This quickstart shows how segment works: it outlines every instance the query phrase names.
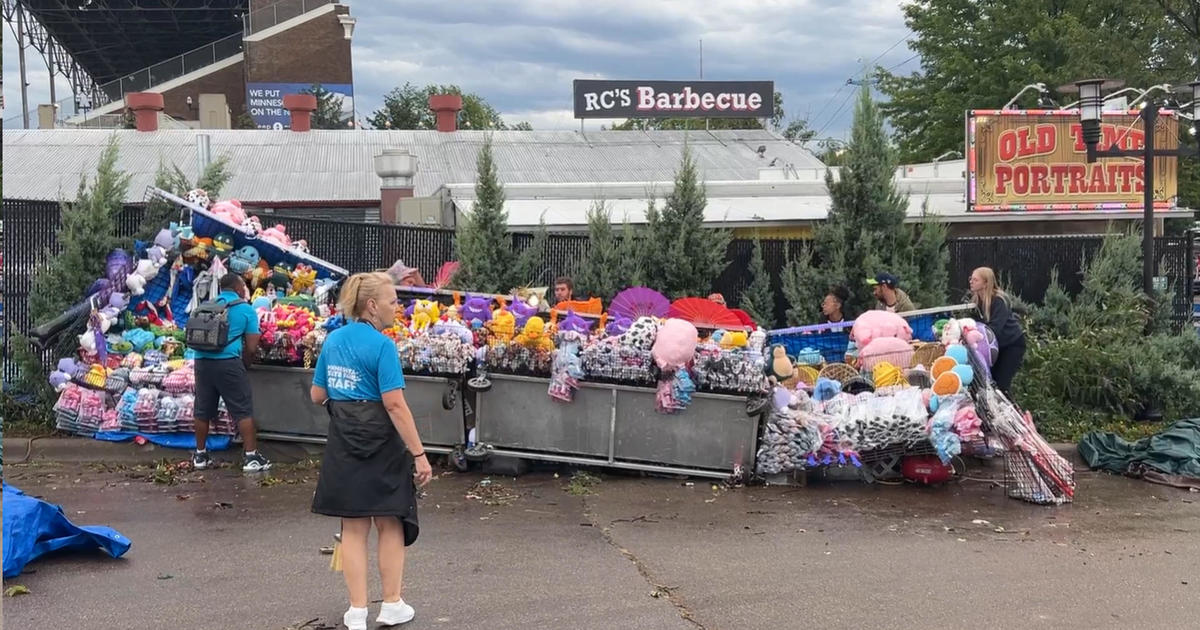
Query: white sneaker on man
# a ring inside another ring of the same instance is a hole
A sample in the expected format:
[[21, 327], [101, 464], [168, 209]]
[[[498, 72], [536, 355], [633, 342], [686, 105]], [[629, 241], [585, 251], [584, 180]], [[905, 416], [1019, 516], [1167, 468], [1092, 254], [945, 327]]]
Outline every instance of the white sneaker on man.
[[386, 626], [393, 626], [409, 622], [415, 617], [415, 612], [414, 608], [407, 604], [402, 599], [392, 603], [384, 602], [381, 607], [376, 623]]
[[369, 613], [367, 607], [359, 608], [351, 607], [344, 613], [343, 620], [343, 624], [350, 630], [366, 630], [367, 626], [367, 621]]

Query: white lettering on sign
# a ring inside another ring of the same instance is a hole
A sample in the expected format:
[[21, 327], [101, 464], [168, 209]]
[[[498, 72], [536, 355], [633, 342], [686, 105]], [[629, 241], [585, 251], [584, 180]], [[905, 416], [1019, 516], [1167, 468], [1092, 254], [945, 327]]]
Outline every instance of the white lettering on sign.
[[[679, 112], [684, 111], [757, 111], [763, 107], [762, 94], [754, 93], [735, 92], [715, 93], [710, 92], [698, 93], [685, 86], [682, 91], [672, 93], [655, 91], [653, 87], [640, 85], [637, 89], [637, 110], [644, 111]], [[592, 94], [584, 95], [590, 105]], [[601, 106], [608, 108], [601, 99]]]
[[595, 111], [612, 109], [619, 104], [624, 107], [630, 106], [631, 102], [631, 97], [629, 89], [616, 89], [597, 92], [590, 92], [584, 93], [585, 107], [585, 111]]

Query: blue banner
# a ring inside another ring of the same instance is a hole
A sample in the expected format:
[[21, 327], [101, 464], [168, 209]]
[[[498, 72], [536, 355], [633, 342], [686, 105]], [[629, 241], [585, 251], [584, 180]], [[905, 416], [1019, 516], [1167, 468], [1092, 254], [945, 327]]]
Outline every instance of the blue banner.
[[[311, 93], [314, 87], [314, 83], [247, 83], [247, 110], [258, 129], [287, 129], [291, 127], [290, 114], [283, 106], [284, 96], [288, 94]], [[353, 86], [349, 84], [319, 84], [321, 88], [336, 95], [341, 101], [342, 119], [348, 121], [354, 117], [353, 96]]]

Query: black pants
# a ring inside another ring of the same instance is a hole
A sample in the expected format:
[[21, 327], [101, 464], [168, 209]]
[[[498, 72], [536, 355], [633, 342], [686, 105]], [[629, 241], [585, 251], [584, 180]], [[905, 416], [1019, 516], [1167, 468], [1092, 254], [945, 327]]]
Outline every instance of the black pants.
[[1000, 390], [1011, 397], [1011, 384], [1022, 363], [1026, 348], [1026, 338], [1022, 335], [1017, 341], [1010, 345], [1000, 348], [995, 362], [991, 369], [993, 379]]

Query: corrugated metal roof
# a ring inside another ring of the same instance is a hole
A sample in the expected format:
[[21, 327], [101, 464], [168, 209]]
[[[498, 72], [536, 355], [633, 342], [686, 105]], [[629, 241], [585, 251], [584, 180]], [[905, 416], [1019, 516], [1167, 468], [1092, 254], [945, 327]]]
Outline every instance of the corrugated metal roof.
[[115, 135], [120, 147], [118, 168], [131, 176], [127, 202], [141, 201], [161, 162], [176, 164], [193, 179], [197, 170], [196, 135], [209, 135], [212, 157], [228, 156], [232, 177], [221, 196], [250, 202], [355, 201], [378, 199], [380, 180], [374, 172], [373, 158], [387, 148], [404, 148], [419, 158], [414, 194], [428, 196], [445, 184], [474, 182], [476, 153], [491, 132], [498, 170], [502, 182], [624, 182], [671, 181], [686, 145], [691, 148], [704, 180], [758, 180], [760, 170], [777, 157], [776, 166], [789, 164], [798, 169], [823, 167], [809, 151], [765, 130], [681, 131], [603, 131], [582, 133], [573, 131], [460, 131], [446, 134], [433, 131], [339, 130], [300, 132], [266, 130], [161, 130], [150, 134], [129, 130], [57, 129], [49, 130], [3, 130], [4, 195], [19, 200], [73, 198], [81, 177], [93, 177], [99, 156], [110, 138]]

